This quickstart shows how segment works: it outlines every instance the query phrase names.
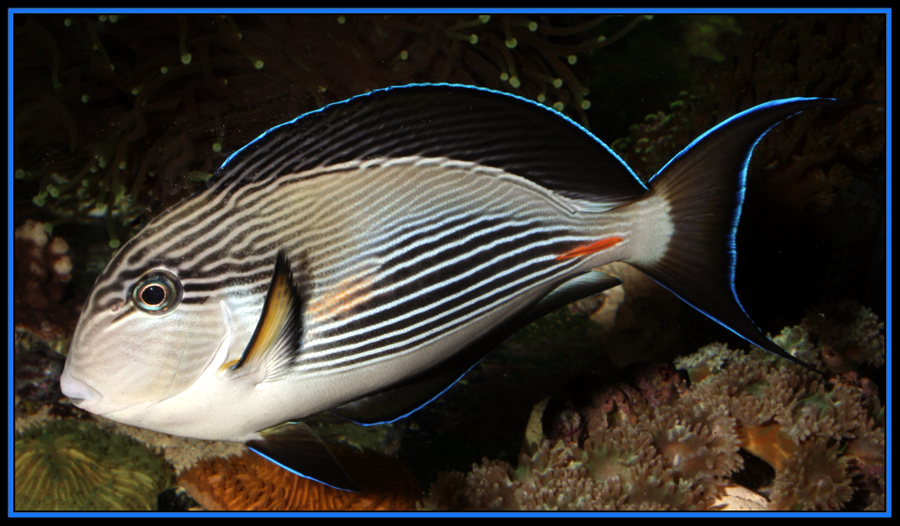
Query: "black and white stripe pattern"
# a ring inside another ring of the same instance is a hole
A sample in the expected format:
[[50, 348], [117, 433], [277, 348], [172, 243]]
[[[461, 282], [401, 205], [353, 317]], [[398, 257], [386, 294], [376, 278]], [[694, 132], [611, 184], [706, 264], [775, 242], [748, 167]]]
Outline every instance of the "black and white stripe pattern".
[[[645, 193], [644, 187], [606, 146], [568, 119], [533, 102], [484, 90], [441, 85], [406, 87], [375, 92], [324, 108], [272, 129], [231, 156], [204, 191], [163, 214], [123, 248], [99, 279], [88, 308], [102, 310], [127, 300], [136, 280], [152, 268], [166, 268], [181, 278], [185, 293], [172, 322], [180, 315], [209, 321], [193, 338], [206, 343], [216, 338], [230, 318], [252, 328], [257, 322], [278, 249], [284, 249], [292, 263], [302, 262], [308, 283], [301, 356], [295, 367], [309, 374], [353, 368], [426, 347], [451, 333], [467, 332], [491, 315], [496, 322], [527, 306], [515, 300], [528, 291], [532, 302], [575, 273], [585, 270], [583, 258], [557, 260], [559, 255], [612, 234], [626, 239], [627, 221], [612, 209]], [[86, 334], [92, 331], [91, 316], [84, 316], [79, 330]], [[215, 311], [209, 303], [224, 305]]]
[[98, 308], [122, 298], [123, 292], [142, 273], [158, 265], [173, 270], [183, 281], [184, 297], [178, 315], [187, 315], [202, 306], [212, 291], [229, 298], [235, 314], [256, 325], [277, 250], [283, 247], [292, 261], [304, 260], [311, 293], [304, 321], [305, 335], [297, 371], [309, 373], [343, 370], [415, 350], [513, 301], [524, 289], [550, 287], [573, 272], [579, 261], [555, 259], [573, 247], [595, 241], [600, 229], [586, 226], [569, 201], [530, 182], [499, 170], [459, 161], [412, 157], [347, 163], [195, 196], [152, 223], [106, 271], [96, 285], [92, 303]]

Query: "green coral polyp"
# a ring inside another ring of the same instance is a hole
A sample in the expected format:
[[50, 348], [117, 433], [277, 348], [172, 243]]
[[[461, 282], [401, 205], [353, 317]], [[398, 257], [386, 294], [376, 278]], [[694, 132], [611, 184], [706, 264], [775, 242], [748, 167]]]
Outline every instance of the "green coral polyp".
[[108, 433], [89, 423], [69, 421], [55, 421], [44, 427], [29, 429], [15, 438], [15, 495], [14, 508], [18, 511], [133, 511], [156, 510], [157, 496], [171, 481], [171, 469], [162, 458], [129, 437]]

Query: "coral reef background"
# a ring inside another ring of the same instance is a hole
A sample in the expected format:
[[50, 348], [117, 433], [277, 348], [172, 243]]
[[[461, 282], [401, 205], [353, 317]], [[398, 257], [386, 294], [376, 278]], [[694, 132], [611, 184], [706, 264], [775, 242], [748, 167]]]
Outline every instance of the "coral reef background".
[[[860, 101], [885, 99], [886, 51], [885, 16], [870, 15], [597, 17], [593, 16], [374, 16], [14, 15], [14, 314], [15, 418], [40, 426], [49, 419], [91, 419], [58, 394], [58, 376], [80, 308], [95, 278], [115, 249], [155, 215], [199, 187], [228, 155], [267, 129], [299, 114], [371, 89], [412, 82], [461, 82], [512, 92], [557, 108], [597, 133], [644, 179], [713, 124], [755, 104], [780, 97], [821, 96]], [[883, 104], [866, 104], [844, 110], [810, 112], [778, 126], [760, 144], [750, 166], [748, 192], [738, 236], [737, 290], [747, 310], [765, 331], [796, 324], [805, 317], [803, 331], [840, 381], [868, 391], [844, 376], [852, 373], [884, 393], [884, 365], [859, 358], [870, 345], [834, 330], [830, 320], [857, 317], [858, 310], [836, 307], [834, 300], [854, 299], [882, 320], [886, 311], [886, 201], [885, 120]], [[311, 422], [334, 443], [373, 449], [400, 459], [424, 488], [448, 471], [467, 473], [485, 457], [484, 472], [507, 473], [525, 450], [531, 459], [521, 465], [549, 465], [568, 457], [547, 440], [530, 449], [521, 431], [538, 401], [600, 373], [615, 376], [635, 360], [668, 363], [716, 340], [738, 350], [744, 344], [625, 265], [607, 270], [626, 279], [625, 286], [552, 314], [516, 335], [434, 403], [394, 425], [363, 429], [323, 414]], [[711, 506], [706, 487], [721, 488], [721, 474], [695, 484], [659, 464], [660, 476], [684, 491], [683, 505]], [[842, 505], [863, 509], [878, 491], [877, 461], [868, 453], [865, 484], [855, 481], [849, 505], [838, 483], [834, 493]], [[838, 434], [813, 443], [819, 456], [831, 455], [850, 438]], [[845, 388], [824, 384], [804, 392], [824, 399]], [[191, 447], [167, 440], [162, 451]], [[854, 458], [840, 469], [857, 477]], [[739, 473], [731, 455], [722, 470]]]
[[[441, 510], [650, 510], [721, 509], [726, 491], [736, 483], [749, 486], [768, 497], [767, 509], [804, 511], [884, 509], [885, 461], [885, 415], [876, 384], [855, 372], [860, 366], [881, 364], [885, 356], [883, 326], [868, 310], [847, 302], [824, 308], [846, 314], [828, 329], [832, 334], [853, 335], [837, 345], [822, 333], [814, 312], [801, 325], [785, 329], [774, 341], [819, 368], [835, 373], [834, 364], [846, 372], [826, 378], [758, 349], [746, 352], [713, 343], [674, 363], [679, 372], [667, 364], [634, 367], [617, 380], [588, 375], [534, 408], [516, 468], [506, 461], [485, 459], [466, 475], [456, 472], [441, 474], [420, 507]], [[858, 358], [851, 367], [832, 358], [852, 350]]]
[[338, 490], [293, 474], [250, 452], [229, 459], [215, 458], [204, 460], [180, 475], [179, 484], [187, 489], [189, 494], [206, 509], [217, 511], [284, 511], [297, 510], [320, 511], [396, 511], [413, 510], [422, 493], [415, 478], [395, 459], [371, 452], [361, 452], [350, 449], [338, 449], [336, 455], [351, 477], [362, 489], [356, 492]]
[[151, 511], [157, 508], [158, 495], [173, 482], [171, 470], [162, 457], [139, 443], [123, 435], [106, 432], [90, 422], [58, 420], [43, 426], [36, 426], [15, 435], [15, 461], [14, 509], [18, 511]]

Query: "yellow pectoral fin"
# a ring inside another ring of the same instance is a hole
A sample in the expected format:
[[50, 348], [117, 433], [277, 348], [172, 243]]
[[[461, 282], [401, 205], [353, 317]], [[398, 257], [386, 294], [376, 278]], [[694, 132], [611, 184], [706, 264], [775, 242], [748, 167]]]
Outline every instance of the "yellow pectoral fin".
[[282, 249], [277, 253], [274, 273], [266, 297], [261, 316], [253, 335], [240, 359], [231, 361], [222, 366], [222, 370], [228, 369], [238, 376], [241, 372], [264, 371], [266, 381], [287, 373], [299, 354], [303, 333], [303, 322], [304, 294], [295, 282], [286, 253]]

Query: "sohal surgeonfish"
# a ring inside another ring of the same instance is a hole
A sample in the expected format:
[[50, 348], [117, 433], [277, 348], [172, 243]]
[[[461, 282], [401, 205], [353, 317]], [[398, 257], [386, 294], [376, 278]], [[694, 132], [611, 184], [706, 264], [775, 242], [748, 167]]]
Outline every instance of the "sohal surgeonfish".
[[670, 161], [646, 187], [611, 149], [572, 120], [542, 105], [512, 95], [465, 86], [435, 84], [388, 88], [329, 105], [271, 129], [229, 157], [201, 191], [157, 217], [119, 250], [97, 280], [81, 315], [61, 380], [62, 391], [81, 409], [124, 423], [185, 437], [243, 442], [258, 453], [299, 474], [345, 490], [356, 487], [320, 439], [299, 418], [327, 409], [363, 424], [393, 421], [432, 401], [510, 334], [554, 309], [617, 285], [619, 280], [591, 269], [619, 260], [635, 266], [695, 308], [753, 344], [800, 364], [761, 332], [741, 307], [734, 290], [735, 234], [743, 200], [747, 167], [754, 146], [771, 127], [805, 109], [843, 104], [833, 100], [796, 98], [773, 101], [742, 112], [709, 130]]

